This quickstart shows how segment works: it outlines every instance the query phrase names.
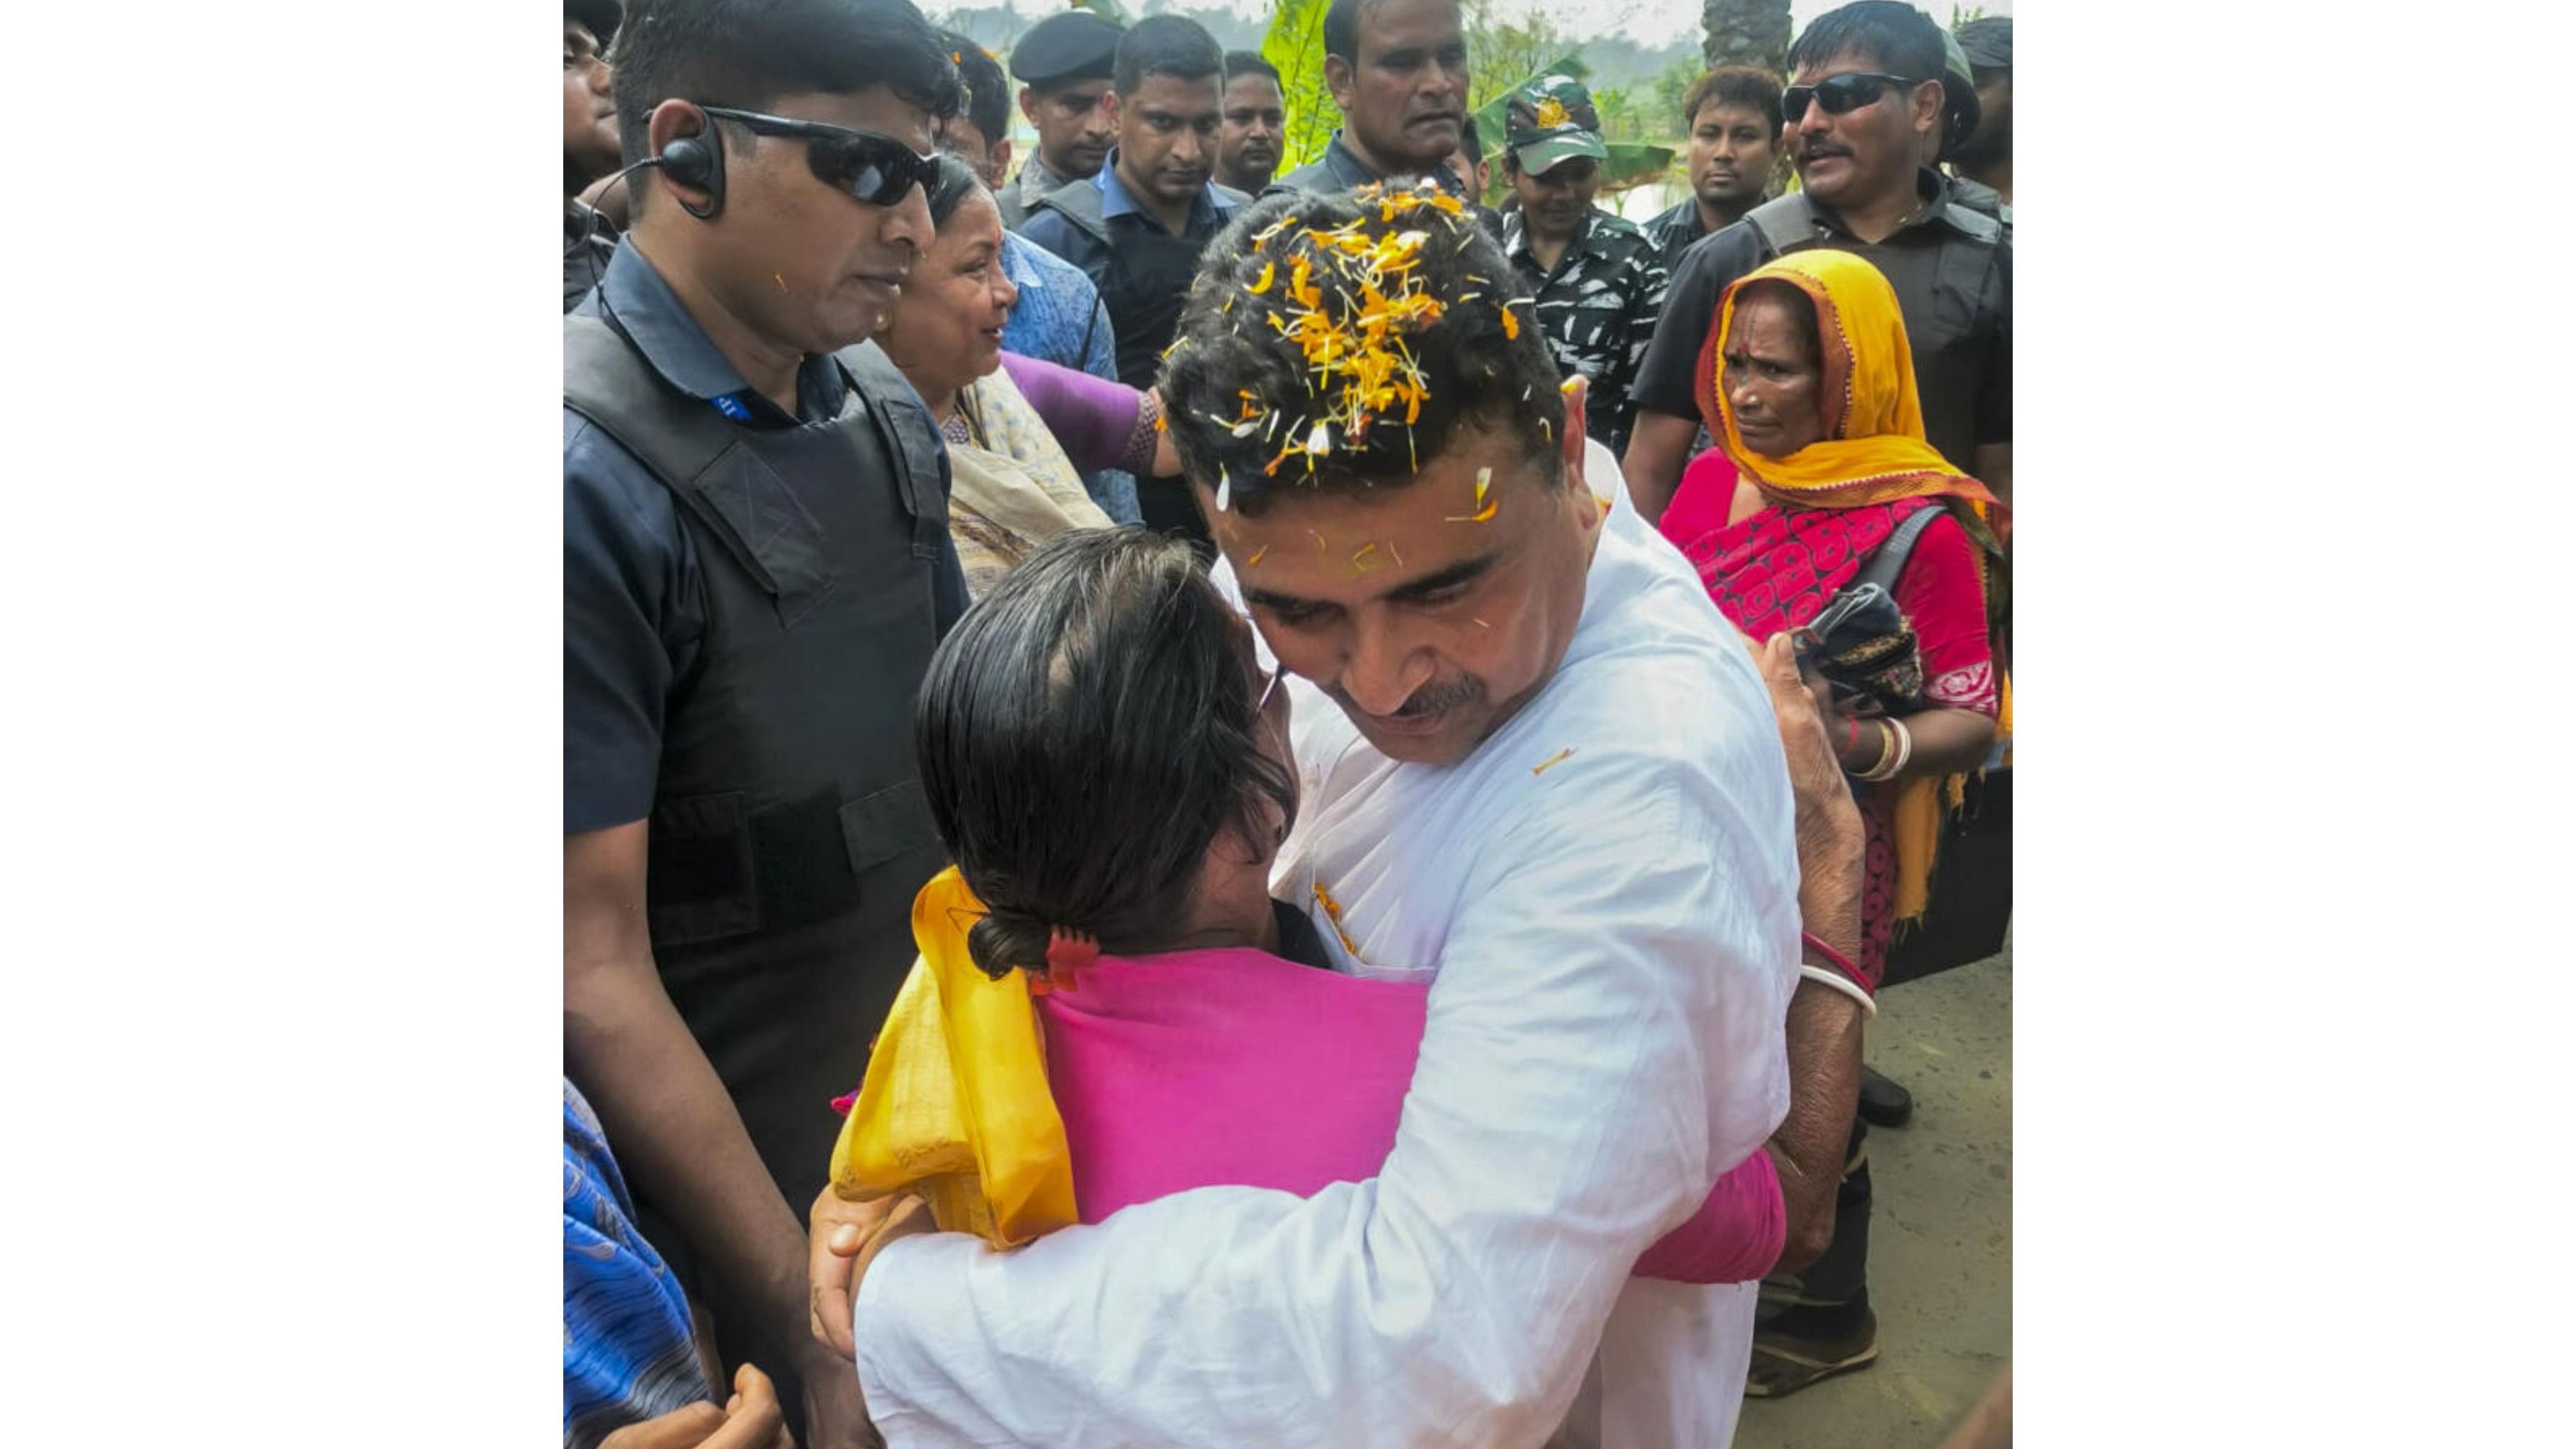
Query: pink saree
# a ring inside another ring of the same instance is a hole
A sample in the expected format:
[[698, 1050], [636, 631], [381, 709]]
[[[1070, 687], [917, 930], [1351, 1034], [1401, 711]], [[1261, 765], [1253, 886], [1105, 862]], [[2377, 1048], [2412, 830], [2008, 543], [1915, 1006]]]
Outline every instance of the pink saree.
[[[1080, 1220], [1092, 1224], [1131, 1204], [1200, 1186], [1243, 1185], [1309, 1195], [1331, 1183], [1373, 1178], [1391, 1151], [1424, 1026], [1429, 987], [1341, 976], [1250, 949], [1217, 949], [1132, 958], [1102, 957], [1035, 1001], [1043, 1032], [1048, 1084], [1065, 1129]], [[1645, 1252], [1633, 1269], [1639, 1275], [1693, 1283], [1743, 1282], [1764, 1277], [1782, 1250], [1786, 1216], [1769, 1153], [1757, 1152], [1721, 1177], [1693, 1218]]]

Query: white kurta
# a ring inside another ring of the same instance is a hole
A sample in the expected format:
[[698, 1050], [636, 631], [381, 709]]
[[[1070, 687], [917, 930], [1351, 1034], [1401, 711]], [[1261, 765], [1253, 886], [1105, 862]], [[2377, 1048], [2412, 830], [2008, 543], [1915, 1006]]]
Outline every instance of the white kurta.
[[[1687, 564], [1632, 512], [1606, 450], [1588, 451], [1590, 482], [1613, 498], [1568, 656], [1543, 690], [1464, 762], [1443, 768], [1388, 762], [1313, 688], [1292, 683], [1305, 800], [1275, 880], [1361, 973], [1433, 981], [1424, 1040], [1392, 1153], [1377, 1178], [1299, 1197], [1243, 1187], [1183, 1192], [1001, 1254], [962, 1234], [894, 1243], [875, 1261], [854, 1309], [861, 1379], [873, 1417], [894, 1444], [1099, 1445], [1724, 1445], [1731, 1436], [1749, 1356], [1755, 1287], [1699, 1287], [1628, 1278], [1636, 1254], [1691, 1214], [1720, 1173], [1760, 1147], [1788, 1105], [1783, 1019], [1796, 976], [1798, 925], [1790, 792], [1763, 683]], [[1339, 907], [1339, 930], [1323, 916], [1317, 886]]]

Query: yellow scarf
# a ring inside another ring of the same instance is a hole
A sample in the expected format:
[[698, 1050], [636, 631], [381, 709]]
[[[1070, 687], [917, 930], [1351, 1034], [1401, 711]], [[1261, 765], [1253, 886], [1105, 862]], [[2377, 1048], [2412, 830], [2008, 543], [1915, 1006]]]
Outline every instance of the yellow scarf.
[[[1730, 285], [1698, 362], [1697, 381], [1703, 416], [1732, 462], [1773, 503], [1791, 507], [1846, 508], [1923, 497], [1963, 500], [1981, 520], [1995, 501], [1983, 484], [1957, 471], [1925, 438], [1910, 343], [1893, 288], [1871, 262], [1850, 252], [1818, 248], [1783, 255]], [[1758, 454], [1744, 445], [1722, 382], [1722, 350], [1742, 288], [1763, 279], [1789, 283], [1811, 299], [1818, 313], [1821, 348], [1821, 395], [1826, 436], [1781, 459]], [[1910, 922], [1925, 910], [1944, 814], [1962, 802], [1966, 776], [1910, 780], [1899, 788], [1893, 812], [1893, 844], [1896, 856], [1895, 919]], [[1999, 734], [2011, 733], [2011, 684], [2000, 669]], [[1984, 582], [1991, 600], [1994, 581], [1989, 561]]]
[[974, 1232], [996, 1247], [1009, 1247], [1078, 1221], [1067, 1138], [1047, 1082], [1038, 1024], [1024, 973], [1015, 970], [996, 982], [972, 964], [965, 931], [985, 910], [951, 866], [918, 892], [911, 919], [920, 953], [871, 1052], [864, 1081], [834, 1149], [830, 1177], [839, 1196], [862, 1202], [909, 1190], [928, 1200], [940, 1230]]

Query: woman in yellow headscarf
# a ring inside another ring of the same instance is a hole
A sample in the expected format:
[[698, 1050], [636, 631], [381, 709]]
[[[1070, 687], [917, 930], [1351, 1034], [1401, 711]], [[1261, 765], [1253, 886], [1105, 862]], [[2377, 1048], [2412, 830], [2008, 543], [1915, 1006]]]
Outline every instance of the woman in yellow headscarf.
[[1892, 288], [1867, 260], [1849, 253], [1817, 248], [1780, 257], [1730, 287], [1698, 363], [1697, 388], [1706, 422], [1721, 445], [1693, 463], [1660, 527], [1699, 569], [1721, 611], [1757, 641], [1812, 625], [1918, 512], [1937, 510], [1910, 535], [1910, 548], [1889, 589], [1919, 648], [1920, 682], [1916, 707], [1836, 693], [1832, 735], [1869, 825], [1869, 881], [1864, 903], [1864, 976], [1877, 978], [1895, 926], [1924, 910], [1945, 798], [1955, 798], [1958, 779], [1987, 760], [2004, 710], [2002, 673], [1992, 637], [1993, 540], [1978, 511], [1992, 497], [1925, 442], [1908, 338]]
[[[1720, 610], [1757, 641], [1795, 630], [1834, 692], [1828, 724], [1868, 830], [1860, 977], [1876, 984], [1896, 925], [1924, 912], [1945, 803], [1954, 802], [1966, 773], [1983, 765], [2009, 710], [1989, 610], [1996, 552], [1979, 510], [1992, 498], [1925, 442], [1907, 333], [1890, 284], [1862, 257], [1819, 248], [1781, 257], [1731, 286], [1698, 363], [1697, 390], [1705, 420], [1721, 445], [1693, 463], [1658, 527], [1696, 564]], [[1868, 1303], [1865, 1262], [1870, 1192], [1861, 1123], [1854, 1121], [1830, 1249], [1801, 1273], [1797, 1302], [1757, 1332], [1746, 1393], [1776, 1397], [1875, 1358], [1875, 1320]], [[1893, 599], [1855, 627], [1835, 628], [1872, 583]]]

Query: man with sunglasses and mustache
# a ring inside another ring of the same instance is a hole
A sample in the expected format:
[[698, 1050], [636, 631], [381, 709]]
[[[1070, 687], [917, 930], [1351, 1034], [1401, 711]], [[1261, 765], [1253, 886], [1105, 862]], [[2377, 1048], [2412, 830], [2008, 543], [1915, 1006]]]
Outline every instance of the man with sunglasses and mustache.
[[937, 124], [962, 103], [949, 52], [910, 0], [631, 0], [611, 57], [615, 111], [633, 187], [632, 221], [594, 291], [564, 321], [565, 670], [564, 1061], [624, 1156], [645, 1232], [713, 1315], [727, 1366], [753, 1359], [774, 1376], [801, 1444], [854, 1446], [869, 1433], [853, 1376], [808, 1335], [801, 1206], [821, 1189], [838, 1122], [828, 1103], [865, 1065], [864, 1022], [881, 1020], [912, 957], [908, 919], [913, 892], [942, 862], [909, 750], [910, 704], [933, 648], [966, 599], [947, 531], [945, 451], [917, 396], [866, 339], [879, 325], [932, 232], [924, 189]]
[[1790, 48], [1791, 82], [1783, 94], [1784, 140], [1798, 166], [1803, 190], [1767, 203], [1693, 247], [1676, 266], [1665, 310], [1632, 394], [1638, 410], [1622, 466], [1640, 512], [1653, 520], [1668, 506], [1701, 426], [1693, 376], [1725, 287], [1777, 254], [1818, 245], [1862, 254], [1887, 276], [1897, 296], [1912, 346], [1928, 441], [2008, 502], [2011, 483], [2011, 247], [1998, 220], [1958, 203], [1949, 179], [1924, 162], [1946, 123], [1944, 32], [1923, 12], [1894, 0], [1856, 0], [1813, 21]]

